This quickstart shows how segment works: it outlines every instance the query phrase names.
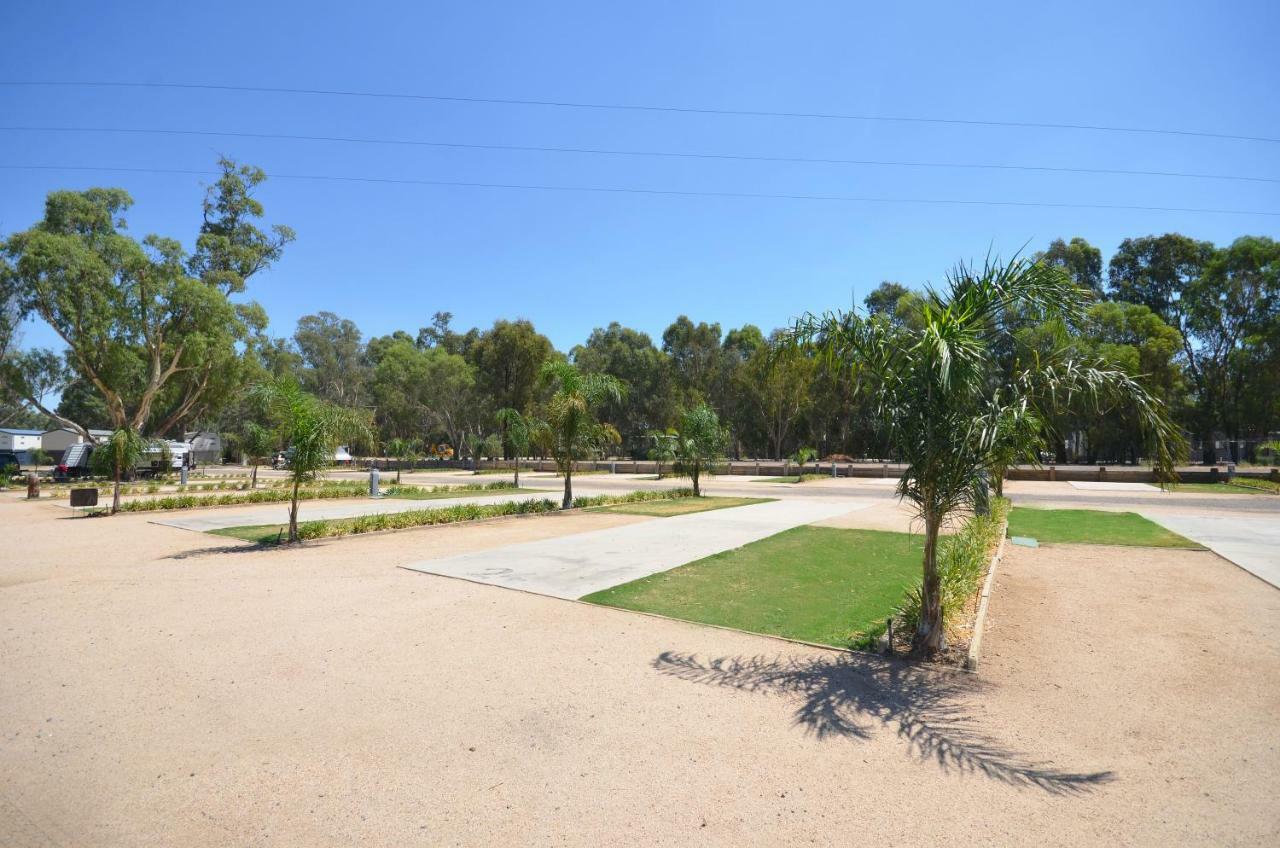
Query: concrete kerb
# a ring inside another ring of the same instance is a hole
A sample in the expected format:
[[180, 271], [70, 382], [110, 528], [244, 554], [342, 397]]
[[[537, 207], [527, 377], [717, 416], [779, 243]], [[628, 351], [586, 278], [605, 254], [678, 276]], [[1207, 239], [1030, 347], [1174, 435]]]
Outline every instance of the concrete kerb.
[[998, 564], [1002, 557], [1007, 540], [1008, 520], [1007, 513], [1000, 532], [1000, 542], [991, 560], [981, 593], [973, 631], [964, 665], [965, 671], [977, 672], [980, 658], [982, 639], [991, 595]]

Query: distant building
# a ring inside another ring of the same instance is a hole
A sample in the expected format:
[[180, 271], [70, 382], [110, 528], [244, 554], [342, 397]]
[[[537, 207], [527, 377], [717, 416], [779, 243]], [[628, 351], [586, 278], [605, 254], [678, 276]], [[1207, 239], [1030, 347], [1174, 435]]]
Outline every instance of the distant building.
[[[68, 448], [78, 444], [84, 444], [88, 441], [78, 432], [64, 428], [56, 428], [44, 432], [40, 435], [38, 446], [42, 448], [54, 458], [55, 462], [59, 462]], [[89, 432], [98, 443], [110, 437], [112, 430], [89, 429]]]
[[38, 430], [11, 428], [0, 428], [0, 451], [11, 451], [15, 453], [21, 453], [33, 451], [42, 447], [42, 432]]

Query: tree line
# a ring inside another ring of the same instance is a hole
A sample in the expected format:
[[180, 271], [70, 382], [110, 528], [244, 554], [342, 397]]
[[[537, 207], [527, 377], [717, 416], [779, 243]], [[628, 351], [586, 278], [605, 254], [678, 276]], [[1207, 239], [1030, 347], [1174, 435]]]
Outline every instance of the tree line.
[[[620, 387], [599, 397], [600, 452], [635, 457], [661, 455], [682, 417], [705, 406], [717, 414], [731, 456], [780, 458], [810, 447], [821, 456], [894, 458], [875, 395], [849, 363], [791, 343], [790, 328], [729, 327], [678, 315], [658, 338], [616, 322], [597, 328], [580, 344], [561, 352], [528, 319], [502, 319], [485, 328], [458, 328], [448, 312], [437, 312], [426, 325], [368, 338], [350, 319], [325, 311], [302, 317], [289, 337], [272, 336], [264, 309], [247, 298], [251, 279], [277, 262], [295, 236], [287, 226], [268, 226], [255, 192], [265, 177], [257, 168], [226, 160], [202, 202], [191, 252], [172, 237], [129, 235], [124, 216], [133, 202], [122, 188], [50, 192], [41, 221], [0, 241], [1, 417], [7, 426], [54, 424], [87, 433], [88, 428], [130, 429], [151, 436], [176, 436], [193, 429], [220, 431], [233, 449], [258, 450], [265, 420], [247, 387], [286, 380], [336, 407], [364, 411], [370, 425], [355, 451], [374, 456], [394, 445], [401, 453], [507, 457], [531, 448], [512, 437], [524, 421], [546, 421], [558, 389], [546, 364], [569, 363], [581, 374], [608, 377]], [[1090, 298], [1086, 306], [1066, 319], [1031, 308], [1004, 310], [996, 362], [1009, 375], [1037, 362], [1086, 358], [1128, 375], [1165, 404], [1176, 422], [1209, 450], [1194, 459], [1214, 460], [1216, 439], [1229, 439], [1229, 459], [1245, 459], [1241, 445], [1263, 438], [1280, 426], [1280, 244], [1264, 236], [1244, 236], [1225, 246], [1169, 234], [1125, 239], [1108, 261], [1084, 239], [1057, 240], [1029, 259], [1060, 272]], [[1145, 445], [1138, 412], [1120, 407], [1105, 416], [1081, 413], [1065, 403], [1046, 407], [1047, 446], [1058, 460], [1133, 461]], [[908, 331], [923, 326], [929, 289], [884, 281], [863, 299], [864, 315]], [[28, 317], [46, 323], [64, 344], [64, 350], [20, 349], [17, 328]]]

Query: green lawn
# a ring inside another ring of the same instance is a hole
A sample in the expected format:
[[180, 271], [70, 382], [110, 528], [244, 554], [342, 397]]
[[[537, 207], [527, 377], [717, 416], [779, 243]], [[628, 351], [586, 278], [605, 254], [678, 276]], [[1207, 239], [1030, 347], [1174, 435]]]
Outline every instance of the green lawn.
[[283, 535], [287, 530], [287, 523], [280, 524], [245, 526], [208, 530], [211, 534], [244, 540], [260, 544], [274, 544], [278, 538], [283, 539]]
[[830, 473], [809, 473], [802, 474], [798, 480], [796, 475], [792, 475], [764, 478], [752, 482], [762, 483], [793, 483], [824, 479], [832, 479]]
[[1009, 517], [1008, 534], [1012, 536], [1029, 536], [1043, 543], [1073, 543], [1182, 548], [1201, 548], [1198, 544], [1166, 529], [1135, 513], [1069, 509], [1038, 509], [1020, 507], [1012, 509]]
[[877, 628], [902, 601], [905, 591], [920, 575], [922, 551], [921, 536], [880, 531], [802, 526], [735, 549], [584, 597], [583, 601], [840, 647], [852, 647], [862, 635]]
[[1206, 483], [1180, 483], [1174, 486], [1174, 491], [1181, 492], [1243, 494], [1280, 494], [1280, 485], [1264, 479], [1238, 483], [1234, 482]]
[[717, 497], [704, 496], [673, 500], [653, 501], [604, 507], [599, 511], [649, 516], [664, 517], [770, 502], [775, 499], [740, 497]]

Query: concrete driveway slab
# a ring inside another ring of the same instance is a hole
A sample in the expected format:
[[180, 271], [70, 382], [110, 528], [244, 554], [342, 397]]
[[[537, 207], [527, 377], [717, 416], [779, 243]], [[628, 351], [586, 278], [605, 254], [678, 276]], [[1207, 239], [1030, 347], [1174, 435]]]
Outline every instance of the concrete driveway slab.
[[1197, 542], [1274, 586], [1280, 589], [1280, 522], [1272, 518], [1257, 518], [1241, 516], [1210, 516], [1141, 511], [1144, 517]]
[[1159, 487], [1144, 483], [1088, 481], [1070, 481], [1069, 485], [1075, 489], [1106, 491], [1129, 491], [1156, 492], [1160, 491]]
[[793, 527], [819, 521], [875, 505], [873, 500], [806, 498], [802, 500], [784, 500], [659, 519], [636, 524], [404, 565], [405, 569], [462, 578], [561, 598], [574, 599], [755, 541]]

